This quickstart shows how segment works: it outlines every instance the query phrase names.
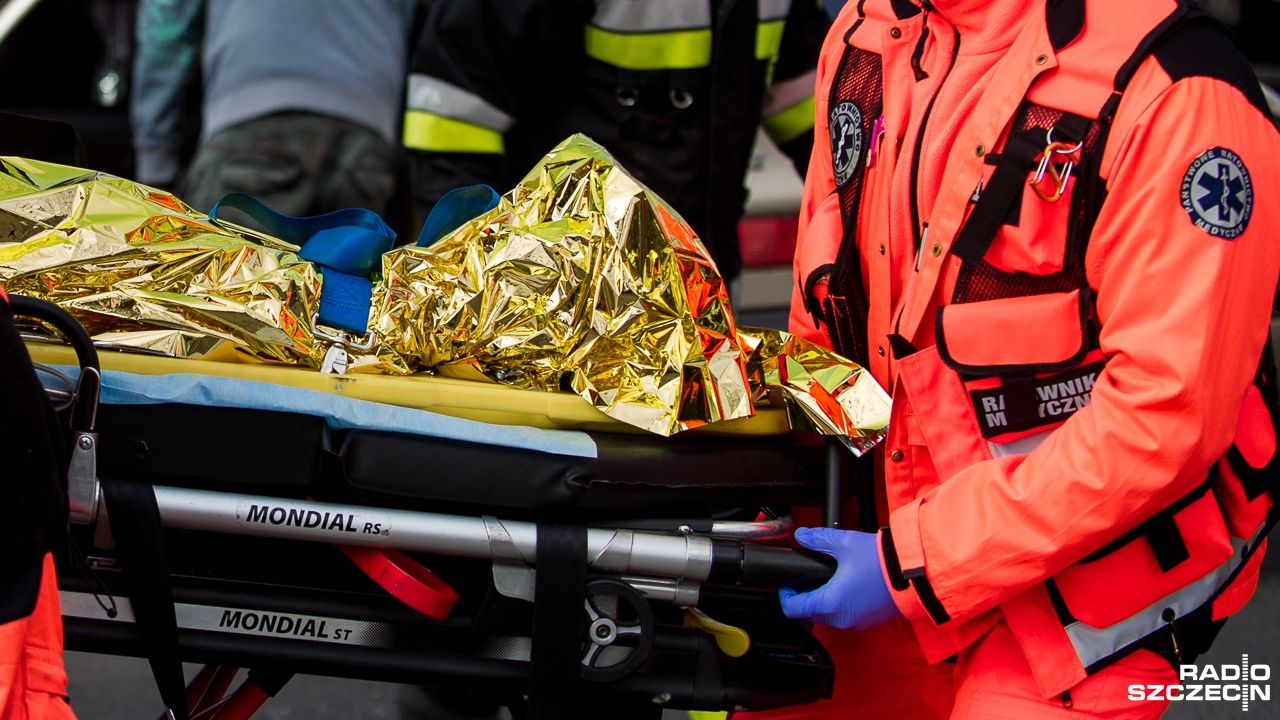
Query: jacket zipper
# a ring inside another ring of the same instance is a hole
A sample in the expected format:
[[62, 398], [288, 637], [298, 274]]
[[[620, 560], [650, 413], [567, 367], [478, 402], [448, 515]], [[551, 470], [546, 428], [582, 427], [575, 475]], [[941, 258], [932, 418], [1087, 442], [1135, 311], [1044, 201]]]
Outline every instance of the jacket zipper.
[[[914, 245], [918, 257], [922, 251], [925, 231], [921, 223], [918, 200], [919, 188], [919, 174], [920, 156], [926, 129], [938, 94], [954, 66], [958, 55], [960, 40], [958, 30], [953, 28], [955, 39], [952, 57], [946, 71], [940, 80], [924, 112], [915, 140], [912, 161], [911, 178], [910, 206], [913, 231], [916, 241]], [[922, 55], [923, 40], [927, 37], [927, 14], [933, 5], [926, 1], [924, 5], [926, 32], [922, 34], [920, 51]], [[918, 62], [913, 58], [913, 65]], [[919, 270], [918, 262], [915, 269]]]
[[[914, 238], [913, 249], [915, 256], [913, 272], [919, 272], [927, 231], [927, 224], [922, 224], [919, 209], [919, 174], [920, 158], [925, 132], [937, 97], [955, 64], [959, 53], [960, 38], [958, 30], [953, 27], [955, 37], [953, 51], [948, 67], [939, 81], [922, 116], [914, 143], [911, 169], [909, 203]], [[894, 334], [899, 334], [901, 320], [906, 311], [916, 301], [914, 283], [909, 283], [891, 323]], [[934, 9], [930, 0], [922, 0], [925, 29], [928, 23], [928, 12]], [[924, 73], [922, 68], [918, 67], [920, 59], [913, 54], [912, 65], [917, 71], [917, 76]], [[921, 44], [915, 49], [921, 59], [923, 54], [923, 39], [927, 36], [922, 32]], [[890, 378], [896, 377], [896, 373], [891, 369]]]

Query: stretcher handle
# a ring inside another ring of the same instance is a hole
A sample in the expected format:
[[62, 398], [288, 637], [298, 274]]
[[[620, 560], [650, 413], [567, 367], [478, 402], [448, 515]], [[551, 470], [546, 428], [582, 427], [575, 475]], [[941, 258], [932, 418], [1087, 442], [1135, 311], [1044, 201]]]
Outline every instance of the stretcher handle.
[[[830, 579], [835, 572], [837, 565], [836, 560], [829, 555], [800, 548], [789, 548], [747, 544], [743, 544], [738, 582], [751, 586], [809, 585], [818, 586]], [[716, 552], [716, 560], [720, 560], [720, 553]]]
[[21, 316], [42, 321], [47, 323], [63, 334], [76, 353], [79, 365], [83, 368], [92, 368], [100, 372], [99, 360], [93, 341], [77, 320], [59, 306], [43, 300], [14, 294], [9, 296], [9, 302], [15, 317]]
[[40, 299], [10, 294], [9, 303], [15, 317], [26, 317], [47, 323], [59, 332], [74, 349], [81, 372], [76, 385], [76, 401], [71, 411], [70, 426], [76, 432], [91, 433], [95, 428], [101, 373], [97, 351], [93, 341], [81, 324], [72, 316], [56, 304]]

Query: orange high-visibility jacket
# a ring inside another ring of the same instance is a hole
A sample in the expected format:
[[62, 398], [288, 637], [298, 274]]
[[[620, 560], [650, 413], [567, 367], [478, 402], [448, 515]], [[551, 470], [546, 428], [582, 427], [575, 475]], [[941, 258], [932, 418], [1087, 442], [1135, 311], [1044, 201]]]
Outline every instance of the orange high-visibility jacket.
[[52, 555], [46, 555], [43, 560], [40, 587], [34, 609], [29, 616], [0, 624], [0, 720], [75, 720], [67, 699], [67, 679], [62, 660], [63, 638], [59, 601]]
[[1253, 591], [1270, 497], [1244, 475], [1269, 464], [1276, 443], [1265, 401], [1255, 385], [1280, 265], [1280, 140], [1249, 67], [1219, 30], [1191, 18], [1176, 0], [929, 1], [865, 0], [848, 3], [828, 36], [818, 68], [815, 143], [802, 205], [790, 329], [863, 361], [895, 398], [890, 428], [882, 449], [882, 560], [896, 599], [931, 662], [952, 656], [1003, 618], [1020, 642], [1045, 697], [1062, 693], [1107, 660], [1193, 618], [1220, 617], [1241, 607]]

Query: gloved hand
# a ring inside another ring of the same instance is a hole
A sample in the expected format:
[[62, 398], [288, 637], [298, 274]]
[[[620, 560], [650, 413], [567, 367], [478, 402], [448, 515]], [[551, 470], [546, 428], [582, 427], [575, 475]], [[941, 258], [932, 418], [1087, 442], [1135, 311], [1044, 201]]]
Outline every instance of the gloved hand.
[[796, 529], [795, 538], [804, 547], [826, 553], [838, 561], [837, 571], [826, 584], [810, 592], [800, 593], [793, 589], [784, 587], [779, 592], [784, 615], [794, 619], [808, 619], [845, 629], [863, 630], [888, 622], [900, 615], [881, 570], [877, 548], [877, 534], [818, 527]]

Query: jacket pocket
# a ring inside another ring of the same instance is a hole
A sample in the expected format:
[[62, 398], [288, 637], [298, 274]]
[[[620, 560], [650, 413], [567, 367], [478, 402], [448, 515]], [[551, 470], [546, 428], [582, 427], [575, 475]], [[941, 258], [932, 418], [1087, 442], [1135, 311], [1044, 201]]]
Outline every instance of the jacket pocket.
[[[895, 406], [895, 420], [911, 415], [915, 421], [906, 425], [915, 493], [919, 494], [937, 481], [944, 481], [971, 464], [992, 458], [978, 429], [977, 419], [961, 378], [941, 361], [937, 346], [918, 351], [898, 361], [898, 380], [905, 390], [903, 407]], [[894, 466], [885, 470], [894, 473]]]
[[1072, 617], [1094, 628], [1106, 628], [1145, 609], [1160, 599], [1199, 580], [1228, 561], [1234, 553], [1229, 532], [1211, 483], [1206, 482], [1199, 490], [1148, 520], [1115, 542], [1056, 575], [1053, 579], [1066, 610]]
[[1046, 275], [1058, 272], [1064, 269], [1071, 205], [1071, 197], [1076, 180], [1073, 176], [1066, 181], [1062, 197], [1055, 201], [1042, 200], [1030, 187], [1025, 188], [1020, 202], [1014, 204], [1013, 211], [997, 232], [984, 258], [989, 263], [1000, 270], [1023, 272], [1035, 275]]
[[1033, 435], [1040, 439], [1089, 403], [1094, 382], [1104, 363], [1096, 344], [1089, 314], [1089, 290], [1066, 292], [951, 305], [941, 308], [934, 323], [940, 359], [961, 378], [982, 437], [990, 443], [993, 456], [1025, 454], [1034, 449]]
[[949, 305], [940, 308], [935, 319], [935, 331], [940, 358], [953, 370], [969, 377], [1024, 376], [1064, 371], [1077, 365], [1084, 359], [1092, 344], [1089, 319], [1091, 292], [1087, 290], [1070, 291]]
[[[1021, 272], [1040, 276], [1053, 274], [1064, 270], [1072, 212], [1080, 211], [1073, 199], [1077, 180], [1073, 173], [1064, 173], [1066, 160], [1071, 159], [1073, 165], [1081, 159], [1078, 152], [1065, 155], [1058, 151], [1051, 156], [1054, 162], [1041, 164], [1043, 152], [1036, 156], [1032, 165], [1001, 218], [995, 218], [994, 234], [985, 249], [982, 259], [997, 269], [1007, 272]], [[990, 155], [982, 181], [972, 197], [969, 212], [996, 212], [980, 200], [982, 194], [990, 188], [999, 155]]]
[[[1249, 385], [1242, 403], [1232, 447], [1218, 463], [1218, 479], [1214, 489], [1231, 537], [1250, 542], [1250, 563], [1213, 603], [1212, 617], [1216, 619], [1228, 616], [1241, 608], [1250, 597], [1257, 582], [1263, 547], [1254, 548], [1255, 536], [1264, 525], [1275, 501], [1272, 495], [1280, 468], [1274, 418], [1257, 386]], [[1259, 546], [1266, 541], [1259, 539], [1255, 541]]]

